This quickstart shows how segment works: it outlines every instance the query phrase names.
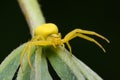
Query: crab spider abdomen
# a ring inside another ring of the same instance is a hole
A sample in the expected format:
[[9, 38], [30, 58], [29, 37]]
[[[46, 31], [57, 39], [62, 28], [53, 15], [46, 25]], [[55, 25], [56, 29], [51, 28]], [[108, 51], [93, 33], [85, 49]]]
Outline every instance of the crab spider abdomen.
[[48, 24], [43, 24], [39, 26], [35, 29], [34, 36], [36, 36], [40, 35], [44, 37], [45, 38], [50, 35], [53, 34], [57, 34], [58, 33], [58, 29], [56, 25], [52, 23], [46, 23]]

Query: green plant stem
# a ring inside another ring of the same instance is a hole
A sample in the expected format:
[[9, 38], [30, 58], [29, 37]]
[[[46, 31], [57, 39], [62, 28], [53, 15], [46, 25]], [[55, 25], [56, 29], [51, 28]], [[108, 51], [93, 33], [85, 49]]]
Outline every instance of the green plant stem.
[[18, 0], [20, 7], [26, 19], [30, 29], [31, 34], [33, 37], [34, 30], [36, 27], [46, 22], [45, 21], [45, 20], [43, 16], [42, 12], [40, 8], [40, 3], [39, 5], [37, 0]]

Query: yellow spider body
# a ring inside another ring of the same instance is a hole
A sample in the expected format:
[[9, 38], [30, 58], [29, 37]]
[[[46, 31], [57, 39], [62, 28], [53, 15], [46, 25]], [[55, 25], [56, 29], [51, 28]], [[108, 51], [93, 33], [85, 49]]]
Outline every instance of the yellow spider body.
[[56, 25], [51, 23], [47, 24], [44, 24], [36, 28], [34, 34], [35, 32], [34, 36], [39, 36], [40, 35], [44, 37], [46, 37], [50, 35], [51, 34], [57, 34], [58, 33], [58, 29]]
[[[105, 40], [109, 43], [109, 40], [103, 36], [93, 31], [84, 30], [80, 29], [75, 29], [67, 34], [62, 40], [61, 35], [58, 31], [58, 29], [56, 25], [52, 23], [45, 23], [47, 24], [43, 24], [37, 27], [34, 32], [34, 37], [29, 41], [27, 43], [21, 54], [20, 59], [20, 64], [22, 69], [22, 62], [24, 55], [26, 52], [27, 50], [27, 56], [28, 62], [31, 68], [32, 68], [32, 65], [30, 60], [31, 54], [31, 47], [34, 46], [53, 46], [55, 48], [58, 46], [63, 46], [64, 49], [64, 43], [66, 43], [70, 52], [71, 54], [72, 52], [71, 47], [69, 43], [70, 40], [76, 37], [80, 37], [87, 40], [92, 42], [96, 44], [105, 52], [105, 50], [102, 46], [101, 44], [100, 44], [94, 39], [88, 36], [86, 36], [88, 35], [94, 35], [99, 37]], [[86, 34], [88, 34], [86, 35], [85, 34]]]

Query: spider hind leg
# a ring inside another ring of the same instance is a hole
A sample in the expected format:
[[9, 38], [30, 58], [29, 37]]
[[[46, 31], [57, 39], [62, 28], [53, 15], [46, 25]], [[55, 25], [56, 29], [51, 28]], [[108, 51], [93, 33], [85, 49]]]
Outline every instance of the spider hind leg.
[[105, 41], [109, 43], [110, 41], [108, 39], [101, 35], [93, 31], [84, 30], [80, 29], [74, 29], [77, 31], [74, 31], [80, 34], [81, 33], [82, 34], [93, 35], [105, 40]]
[[94, 43], [100, 47], [105, 53], [106, 51], [102, 45], [94, 39], [85, 35], [81, 34], [78, 34], [77, 36], [87, 40]]
[[[102, 45], [99, 43], [94, 39], [86, 35], [83, 34], [94, 35], [101, 38], [105, 40], [109, 43], [109, 40], [103, 36], [93, 31], [89, 31], [80, 29], [76, 29], [72, 31], [67, 34], [64, 38], [64, 39], [61, 40], [65, 43], [66, 43], [72, 39], [76, 37], [80, 37], [87, 40], [96, 44], [105, 52], [106, 52]], [[69, 48], [69, 45], [68, 46]]]
[[71, 54], [72, 54], [72, 49], [69, 43], [70, 42], [66, 42], [68, 48]]

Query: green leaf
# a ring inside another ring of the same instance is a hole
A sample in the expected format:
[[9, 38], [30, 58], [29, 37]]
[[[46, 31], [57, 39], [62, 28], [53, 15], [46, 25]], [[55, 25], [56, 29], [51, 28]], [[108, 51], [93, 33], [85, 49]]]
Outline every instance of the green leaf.
[[[31, 49], [32, 54], [31, 59], [31, 63], [33, 63], [34, 72], [33, 70], [32, 70], [28, 64], [27, 58], [27, 54], [24, 56], [23, 63], [24, 64], [21, 70], [21, 67], [18, 73], [17, 80], [52, 80], [52, 78], [49, 73], [48, 70], [46, 58], [44, 54], [42, 54], [42, 48], [41, 47], [37, 48], [37, 51], [34, 46], [33, 48], [32, 46], [32, 51]], [[22, 70], [23, 68], [24, 72]]]
[[[75, 56], [70, 54], [67, 50], [62, 48], [62, 47], [55, 48], [49, 47], [44, 50], [44, 52], [42, 47], [37, 47], [37, 51], [34, 46], [33, 48], [32, 46], [31, 53], [32, 51], [31, 61], [35, 70], [36, 71], [32, 71], [28, 64], [27, 57], [26, 59], [27, 55], [26, 53], [23, 59], [23, 67], [24, 73], [21, 69], [21, 68], [19, 69], [17, 77], [17, 80], [52, 80], [52, 78], [49, 73], [48, 68], [46, 57], [47, 56], [50, 62], [57, 73], [61, 80], [93, 80], [102, 80], [102, 78], [97, 75], [97, 74], [88, 67], [81, 61], [76, 58]], [[20, 54], [22, 50], [23, 49], [25, 44], [23, 45], [22, 45], [13, 51], [12, 52], [1, 64], [0, 67], [0, 80], [12, 80], [13, 77], [16, 71], [19, 66], [20, 62]]]
[[[9, 54], [7, 58], [6, 56], [6, 58], [0, 65], [0, 80], [12, 80], [13, 77], [20, 63], [20, 54], [24, 46], [25, 45], [22, 45], [16, 49], [12, 51], [13, 52]], [[7, 76], [6, 77], [6, 75], [7, 75]]]
[[85, 80], [85, 78], [81, 72], [79, 71], [78, 67], [77, 67], [72, 59], [72, 56], [71, 55], [66, 53], [64, 49], [58, 48], [49, 48], [51, 49], [47, 48], [49, 49], [45, 51], [47, 51], [46, 54], [47, 55], [50, 62], [51, 63], [53, 68], [54, 68], [61, 80]]
[[[30, 74], [32, 70], [31, 69], [28, 63], [27, 58], [27, 53], [26, 53], [23, 59], [23, 65], [21, 70], [21, 66], [18, 72], [17, 79], [18, 80], [30, 80]], [[35, 54], [34, 56], [35, 51], [35, 47], [32, 47], [31, 52], [32, 56], [31, 57], [31, 62], [32, 64], [35, 58]], [[22, 71], [22, 69], [23, 69], [23, 70]]]
[[52, 78], [49, 73], [48, 68], [46, 57], [43, 53], [42, 48], [40, 47], [38, 47], [36, 52], [35, 55], [35, 60], [34, 64], [35, 72], [33, 71], [31, 74], [31, 80], [52, 80]]
[[76, 58], [76, 57], [72, 55], [66, 50], [61, 47], [57, 48], [49, 48], [51, 49], [47, 48], [49, 49], [45, 51], [47, 51], [46, 54], [47, 55], [49, 60], [50, 60], [50, 62], [57, 73], [61, 79], [62, 80], [102, 80], [102, 78], [101, 78], [94, 72], [81, 61]]
[[79, 69], [80, 72], [81, 70], [81, 73], [85, 76], [87, 80], [104, 80], [98, 75], [96, 74], [98, 73], [96, 73], [85, 64], [81, 61], [78, 59], [73, 55], [73, 59], [75, 63]]

